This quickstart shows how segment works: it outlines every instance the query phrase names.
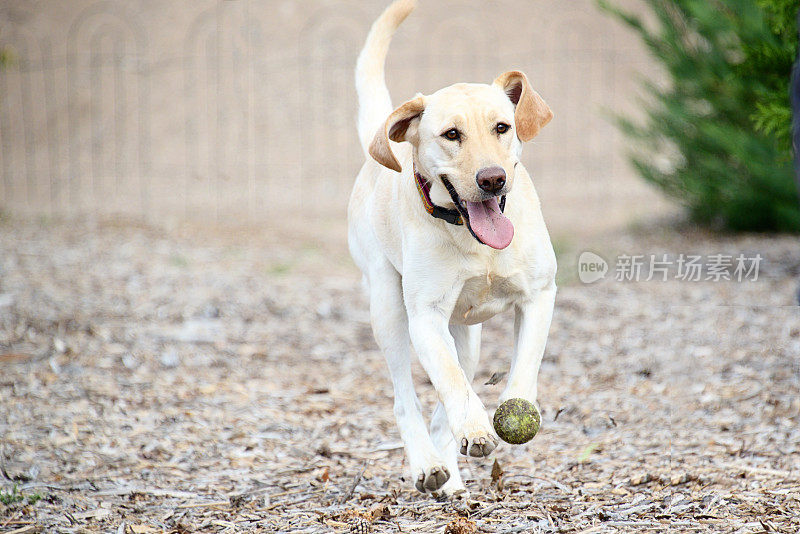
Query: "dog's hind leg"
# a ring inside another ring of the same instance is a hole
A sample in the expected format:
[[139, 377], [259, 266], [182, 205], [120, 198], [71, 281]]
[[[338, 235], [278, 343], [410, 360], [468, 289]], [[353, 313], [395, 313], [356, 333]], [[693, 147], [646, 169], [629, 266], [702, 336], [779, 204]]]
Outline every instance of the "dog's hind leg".
[[414, 389], [411, 370], [410, 342], [407, 317], [403, 301], [400, 275], [388, 264], [379, 268], [371, 268], [369, 274], [370, 298], [370, 313], [374, 336], [386, 359], [393, 384], [395, 397], [394, 412], [416, 488], [423, 492], [432, 492], [440, 489], [452, 475], [432, 441], [423, 417], [419, 400]]
[[[468, 497], [468, 493], [460, 475], [458, 463], [459, 453], [459, 446], [456, 442], [449, 425], [444, 405], [439, 401], [434, 410], [431, 422], [431, 435], [434, 443], [444, 457], [450, 473], [450, 479], [439, 491], [444, 497]], [[468, 380], [473, 380], [479, 358], [481, 333], [481, 324], [469, 326], [451, 324], [449, 330], [454, 339], [459, 362]]]

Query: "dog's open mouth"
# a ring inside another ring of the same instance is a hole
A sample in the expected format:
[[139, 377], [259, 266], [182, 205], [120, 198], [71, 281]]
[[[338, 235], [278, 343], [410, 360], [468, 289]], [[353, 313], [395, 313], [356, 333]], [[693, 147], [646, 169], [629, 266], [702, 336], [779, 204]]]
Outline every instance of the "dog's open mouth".
[[496, 249], [504, 249], [511, 243], [514, 233], [514, 227], [510, 220], [505, 216], [496, 196], [480, 202], [474, 202], [462, 200], [450, 182], [442, 175], [442, 180], [465, 223], [474, 237], [481, 243]]

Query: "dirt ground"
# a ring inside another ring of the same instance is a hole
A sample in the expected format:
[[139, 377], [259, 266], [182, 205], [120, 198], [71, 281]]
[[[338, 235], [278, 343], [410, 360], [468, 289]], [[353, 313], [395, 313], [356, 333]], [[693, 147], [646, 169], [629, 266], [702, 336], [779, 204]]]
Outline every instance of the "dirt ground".
[[[472, 496], [466, 503], [440, 502], [417, 493], [407, 476], [392, 413], [392, 394], [383, 359], [371, 337], [366, 301], [341, 239], [295, 238], [267, 230], [208, 233], [182, 227], [169, 232], [137, 225], [6, 220], [0, 224], [0, 434], [2, 438], [2, 495], [0, 532], [349, 532], [358, 516], [365, 531], [443, 533], [451, 522], [450, 532], [787, 532], [800, 532], [800, 317], [795, 299], [800, 268], [796, 237], [715, 237], [680, 226], [645, 226], [579, 243], [559, 240], [560, 291], [539, 387], [544, 427], [528, 446], [501, 446], [491, 460], [463, 460], [462, 469]], [[762, 254], [757, 282], [615, 281], [612, 273], [603, 281], [588, 286], [577, 281], [575, 259], [584, 246], [608, 259], [620, 254]], [[494, 372], [507, 370], [511, 349], [511, 317], [494, 318], [484, 331], [483, 356], [474, 387], [491, 411], [504, 384], [484, 385]], [[417, 365], [418, 390], [428, 411], [435, 394]]]

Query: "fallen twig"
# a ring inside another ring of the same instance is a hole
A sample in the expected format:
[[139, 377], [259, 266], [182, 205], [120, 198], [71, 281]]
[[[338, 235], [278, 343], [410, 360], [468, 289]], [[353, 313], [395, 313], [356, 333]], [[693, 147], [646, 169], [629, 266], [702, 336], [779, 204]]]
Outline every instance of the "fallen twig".
[[176, 509], [181, 509], [200, 508], [205, 507], [226, 506], [230, 506], [230, 500], [226, 500], [224, 501], [215, 501], [196, 503], [189, 503], [176, 506]]
[[339, 504], [343, 504], [351, 498], [356, 488], [360, 482], [365, 471], [367, 466], [367, 462], [364, 463], [362, 468], [355, 478], [348, 491], [344, 496], [340, 499]]
[[26, 534], [40, 531], [42, 527], [35, 525], [29, 525], [24, 527], [7, 532], [6, 534]]

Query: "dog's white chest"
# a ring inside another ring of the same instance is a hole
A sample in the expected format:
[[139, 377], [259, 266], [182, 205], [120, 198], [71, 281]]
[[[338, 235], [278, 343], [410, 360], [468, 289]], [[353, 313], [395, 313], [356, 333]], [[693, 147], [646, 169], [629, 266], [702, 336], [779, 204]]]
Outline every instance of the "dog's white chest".
[[464, 324], [474, 324], [486, 321], [493, 316], [506, 310], [524, 296], [526, 284], [522, 275], [500, 276], [489, 271], [484, 275], [471, 277], [466, 280], [456, 304], [451, 319], [451, 323]]

